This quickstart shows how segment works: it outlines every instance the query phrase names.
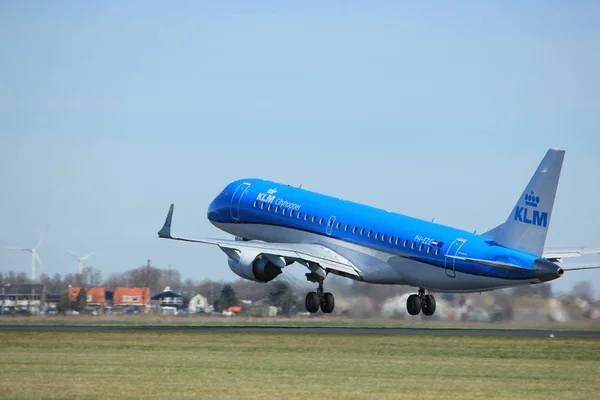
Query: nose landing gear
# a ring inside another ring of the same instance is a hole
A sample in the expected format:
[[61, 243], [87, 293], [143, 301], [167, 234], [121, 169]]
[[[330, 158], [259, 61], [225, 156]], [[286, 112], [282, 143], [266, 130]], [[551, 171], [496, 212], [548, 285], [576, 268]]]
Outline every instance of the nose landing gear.
[[425, 295], [425, 289], [419, 288], [418, 294], [413, 294], [408, 297], [407, 302], [407, 310], [410, 315], [418, 315], [422, 311], [424, 315], [429, 316], [434, 315], [436, 308], [436, 301], [434, 296], [430, 294]]

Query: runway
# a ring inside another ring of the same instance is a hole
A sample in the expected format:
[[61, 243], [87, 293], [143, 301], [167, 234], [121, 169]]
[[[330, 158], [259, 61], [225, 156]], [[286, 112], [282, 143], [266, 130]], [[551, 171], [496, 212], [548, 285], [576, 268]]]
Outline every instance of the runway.
[[193, 326], [171, 325], [56, 325], [47, 324], [33, 325], [0, 324], [0, 331], [46, 331], [75, 332], [98, 331], [146, 331], [195, 332], [214, 332], [231, 333], [240, 332], [244, 333], [315, 334], [401, 335], [399, 336], [416, 335], [455, 336], [469, 336], [490, 337], [494, 336], [527, 337], [587, 338], [600, 339], [600, 331], [563, 330], [523, 329], [479, 329], [457, 328], [379, 328], [347, 327], [305, 327], [271, 326], [215, 326], [199, 325]]

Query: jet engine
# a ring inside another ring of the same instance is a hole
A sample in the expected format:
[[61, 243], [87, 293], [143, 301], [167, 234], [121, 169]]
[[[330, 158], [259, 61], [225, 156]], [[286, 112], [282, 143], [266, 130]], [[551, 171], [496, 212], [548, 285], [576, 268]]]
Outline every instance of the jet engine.
[[228, 257], [228, 264], [231, 270], [237, 275], [245, 279], [253, 281], [265, 283], [270, 281], [282, 273], [281, 269], [271, 262], [264, 256], [246, 253], [242, 253], [240, 258], [237, 261], [231, 257]]

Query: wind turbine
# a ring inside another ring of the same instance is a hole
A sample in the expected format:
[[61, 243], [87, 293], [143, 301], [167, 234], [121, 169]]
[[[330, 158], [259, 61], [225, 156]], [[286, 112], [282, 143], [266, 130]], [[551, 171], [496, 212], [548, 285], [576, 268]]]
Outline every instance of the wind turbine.
[[5, 247], [5, 249], [12, 250], [22, 251], [26, 251], [31, 252], [31, 281], [34, 282], [35, 280], [35, 271], [36, 261], [41, 267], [42, 261], [38, 255], [37, 250], [41, 244], [44, 237], [45, 230], [37, 244], [34, 248], [23, 248], [9, 247]]
[[78, 271], [79, 274], [82, 274], [82, 261], [87, 259], [96, 253], [94, 252], [88, 254], [88, 255], [81, 257], [77, 256], [74, 252], [70, 250], [65, 248], [66, 251], [68, 252], [77, 259]]

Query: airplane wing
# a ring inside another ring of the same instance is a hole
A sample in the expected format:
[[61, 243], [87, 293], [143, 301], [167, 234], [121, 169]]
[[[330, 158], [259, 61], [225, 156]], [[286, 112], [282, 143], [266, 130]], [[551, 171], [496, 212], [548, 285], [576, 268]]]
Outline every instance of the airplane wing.
[[309, 263], [318, 264], [325, 269], [333, 270], [356, 276], [360, 276], [361, 272], [347, 259], [330, 249], [319, 244], [297, 243], [271, 243], [255, 241], [245, 241], [222, 239], [190, 239], [171, 236], [171, 228], [174, 204], [171, 205], [163, 227], [158, 233], [159, 238], [215, 245], [219, 247], [227, 254], [231, 251], [241, 252], [245, 250], [252, 250], [257, 251], [267, 256], [278, 257], [282, 257], [296, 261], [304, 261]]
[[543, 252], [543, 257], [548, 259], [552, 259], [559, 260], [563, 258], [567, 258], [576, 257], [588, 254], [600, 254], [600, 248], [585, 248], [545, 248]]

